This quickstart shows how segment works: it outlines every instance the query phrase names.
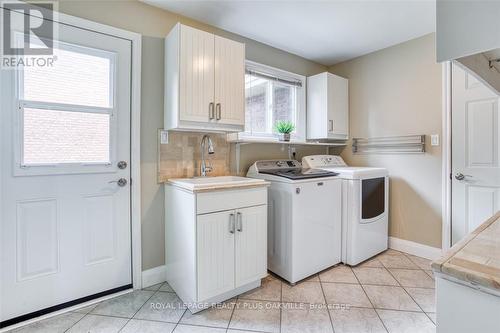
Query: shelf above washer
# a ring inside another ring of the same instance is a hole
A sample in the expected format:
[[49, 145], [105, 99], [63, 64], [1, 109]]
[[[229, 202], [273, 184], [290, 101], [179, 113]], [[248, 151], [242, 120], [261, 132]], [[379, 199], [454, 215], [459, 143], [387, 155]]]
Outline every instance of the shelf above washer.
[[288, 142], [280, 141], [276, 138], [242, 138], [237, 135], [231, 134], [227, 134], [227, 142], [231, 143], [242, 144], [274, 144], [295, 145], [299, 145], [322, 146], [327, 146], [331, 147], [333, 146], [342, 147], [347, 145], [347, 143], [343, 141], [339, 142], [328, 142], [306, 141], [295, 141], [293, 140]]

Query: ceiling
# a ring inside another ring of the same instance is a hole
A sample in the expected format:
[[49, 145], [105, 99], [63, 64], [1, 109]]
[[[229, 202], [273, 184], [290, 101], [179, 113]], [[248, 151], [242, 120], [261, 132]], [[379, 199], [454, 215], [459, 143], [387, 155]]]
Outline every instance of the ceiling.
[[251, 1], [201, 1], [141, 0], [147, 3], [272, 46], [328, 66], [406, 41], [435, 31], [435, 0], [394, 0], [390, 1], [374, 0], [272, 1], [255, 0]]

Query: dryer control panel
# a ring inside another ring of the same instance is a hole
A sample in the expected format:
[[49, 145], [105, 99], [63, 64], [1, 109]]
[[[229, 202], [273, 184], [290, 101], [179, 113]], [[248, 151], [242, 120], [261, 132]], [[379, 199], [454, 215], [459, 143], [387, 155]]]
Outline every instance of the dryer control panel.
[[337, 155], [311, 155], [303, 157], [302, 162], [303, 166], [309, 168], [335, 167], [343, 167], [348, 166], [341, 157]]

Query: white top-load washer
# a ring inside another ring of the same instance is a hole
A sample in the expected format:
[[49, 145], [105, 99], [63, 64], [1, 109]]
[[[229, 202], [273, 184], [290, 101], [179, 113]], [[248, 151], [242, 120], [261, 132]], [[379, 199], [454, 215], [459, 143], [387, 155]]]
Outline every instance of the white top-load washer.
[[340, 156], [332, 155], [314, 155], [303, 157], [302, 162], [303, 167], [321, 169], [338, 173], [343, 180], [342, 249], [342, 262], [349, 265], [356, 265], [388, 249], [388, 233], [389, 189], [388, 172], [386, 168], [363, 167], [349, 167]]
[[314, 169], [303, 169], [299, 161], [293, 160], [267, 160], [254, 162], [247, 173], [248, 177], [264, 179], [271, 182], [268, 193], [268, 269], [293, 284], [316, 273], [341, 262], [341, 210], [342, 180], [336, 176], [338, 174], [329, 171]]

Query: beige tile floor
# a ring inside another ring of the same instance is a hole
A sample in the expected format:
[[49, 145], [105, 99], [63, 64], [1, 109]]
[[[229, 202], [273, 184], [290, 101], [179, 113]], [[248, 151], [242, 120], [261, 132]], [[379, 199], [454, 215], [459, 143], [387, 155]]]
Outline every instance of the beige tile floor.
[[[72, 312], [48, 319], [19, 329], [14, 332], [73, 332], [96, 333], [105, 332], [146, 333], [150, 332], [199, 333], [241, 333], [248, 332], [291, 333], [379, 333], [420, 333], [435, 332], [435, 299], [434, 282], [428, 260], [392, 250], [388, 250], [376, 257], [353, 268], [342, 265], [337, 266], [315, 275], [293, 286], [272, 275], [264, 279], [261, 287], [241, 295], [218, 306], [193, 315], [182, 305], [180, 300], [167, 283], [160, 284]], [[151, 308], [151, 303], [171, 305], [158, 309]]]

